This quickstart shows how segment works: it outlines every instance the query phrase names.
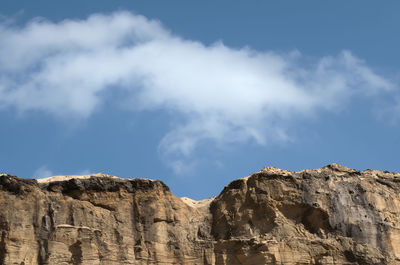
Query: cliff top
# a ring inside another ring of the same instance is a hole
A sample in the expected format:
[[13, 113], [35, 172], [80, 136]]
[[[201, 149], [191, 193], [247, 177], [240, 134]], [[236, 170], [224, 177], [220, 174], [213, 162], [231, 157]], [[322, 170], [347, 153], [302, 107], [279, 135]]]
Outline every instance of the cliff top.
[[53, 176], [46, 178], [40, 178], [36, 179], [38, 183], [48, 183], [56, 181], [67, 181], [73, 179], [89, 179], [92, 177], [97, 177], [101, 178], [104, 177], [117, 179], [121, 179], [121, 178], [114, 176], [106, 174], [100, 173], [95, 173], [97, 174], [83, 175], [68, 175], [62, 176], [64, 175]]
[[[306, 169], [299, 171], [291, 171], [282, 169], [275, 167], [266, 167], [261, 170], [260, 171], [239, 179], [246, 182], [251, 177], [259, 174], [263, 174], [285, 176], [290, 176], [298, 178], [308, 174], [316, 177], [326, 173], [334, 175], [338, 177], [358, 176], [360, 178], [387, 179], [400, 179], [400, 173], [396, 173], [385, 171], [373, 170], [369, 169], [362, 171], [355, 170], [336, 163], [333, 163], [318, 169]], [[38, 184], [44, 187], [54, 185], [68, 182], [72, 180], [82, 181], [86, 183], [85, 187], [80, 187], [80, 189], [93, 186], [93, 183], [96, 183], [96, 186], [111, 185], [115, 185], [108, 182], [116, 182], [120, 183], [133, 182], [158, 182], [157, 180], [153, 180], [140, 178], [123, 178], [101, 173], [95, 173], [97, 174], [83, 175], [81, 176], [77, 175], [55, 176], [47, 178], [36, 179]], [[213, 201], [215, 197], [197, 201], [186, 197], [181, 197], [182, 201], [190, 207], [200, 208], [208, 205]], [[68, 188], [76, 188], [75, 186]], [[91, 181], [91, 179], [95, 180], [97, 181]], [[166, 187], [165, 184], [162, 185]], [[231, 185], [230, 183], [227, 187]]]

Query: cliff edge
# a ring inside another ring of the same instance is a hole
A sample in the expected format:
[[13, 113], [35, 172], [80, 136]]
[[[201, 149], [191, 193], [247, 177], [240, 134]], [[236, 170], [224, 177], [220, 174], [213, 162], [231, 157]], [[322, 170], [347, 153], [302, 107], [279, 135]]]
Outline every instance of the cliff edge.
[[233, 181], [215, 198], [199, 201], [174, 196], [162, 181], [143, 179], [123, 179], [108, 175], [100, 174], [85, 176], [60, 176], [47, 179], [23, 179], [4, 174], [0, 176], [0, 265], [85, 264], [91, 265], [144, 264], [232, 265], [243, 264], [400, 264], [400, 174], [373, 170], [358, 171], [334, 164], [318, 169], [295, 172], [269, 167], [247, 177]]

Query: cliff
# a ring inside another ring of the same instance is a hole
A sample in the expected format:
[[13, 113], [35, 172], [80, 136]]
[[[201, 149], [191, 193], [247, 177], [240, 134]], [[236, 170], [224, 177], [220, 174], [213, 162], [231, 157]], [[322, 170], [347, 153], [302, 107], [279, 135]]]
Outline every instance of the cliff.
[[101, 174], [81, 177], [73, 176], [38, 180], [22, 179], [9, 175], [0, 175], [0, 264], [28, 265], [33, 264], [102, 264], [106, 265], [127, 264], [216, 264], [221, 265], [254, 264], [400, 264], [400, 174], [370, 170], [360, 172], [335, 164], [320, 169], [295, 172], [269, 167], [247, 177], [233, 181], [215, 198], [199, 201], [175, 197], [166, 185], [159, 181], [144, 179], [123, 179]]

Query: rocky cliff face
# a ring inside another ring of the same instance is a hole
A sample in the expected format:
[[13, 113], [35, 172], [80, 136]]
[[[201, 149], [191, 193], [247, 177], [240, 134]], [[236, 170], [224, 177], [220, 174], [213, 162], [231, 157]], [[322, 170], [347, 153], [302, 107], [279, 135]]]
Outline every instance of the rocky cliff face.
[[0, 175], [0, 264], [26, 265], [31, 264], [108, 264], [214, 264], [219, 265], [254, 264], [400, 264], [400, 174], [369, 170], [361, 172], [333, 164], [320, 169], [294, 172], [273, 168], [266, 168], [248, 177], [233, 181], [215, 198], [198, 202], [174, 196], [162, 182], [144, 179], [123, 179], [101, 174], [83, 177], [61, 177], [45, 180], [27, 180], [8, 175]]

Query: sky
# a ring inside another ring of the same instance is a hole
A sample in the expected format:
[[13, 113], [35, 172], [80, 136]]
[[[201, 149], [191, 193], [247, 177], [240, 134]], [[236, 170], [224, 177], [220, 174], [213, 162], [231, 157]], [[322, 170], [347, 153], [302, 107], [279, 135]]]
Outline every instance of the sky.
[[105, 1], [3, 0], [0, 9], [0, 136], [0, 171], [26, 178], [37, 178], [55, 175], [89, 174], [101, 172], [121, 177], [136, 177], [158, 179], [166, 183], [175, 195], [201, 199], [217, 195], [230, 182], [270, 166], [296, 171], [336, 163], [360, 170], [371, 168], [399, 172], [400, 126], [400, 22], [398, 1], [387, 1], [383, 4], [371, 1], [212, 1]]

